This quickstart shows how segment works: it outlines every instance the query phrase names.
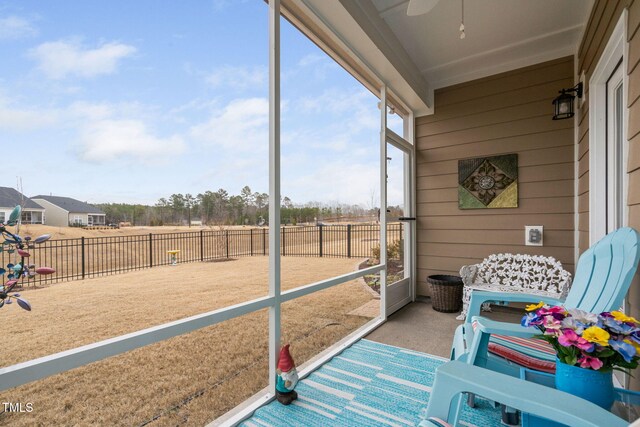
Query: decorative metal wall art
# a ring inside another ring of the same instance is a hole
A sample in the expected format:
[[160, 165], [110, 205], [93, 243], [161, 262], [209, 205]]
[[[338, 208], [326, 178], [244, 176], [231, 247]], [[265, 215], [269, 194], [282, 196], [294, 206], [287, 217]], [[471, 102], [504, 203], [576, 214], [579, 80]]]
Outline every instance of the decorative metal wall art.
[[505, 208], [511, 208], [518, 207], [518, 171], [517, 154], [459, 160], [458, 165], [458, 200], [460, 209]]

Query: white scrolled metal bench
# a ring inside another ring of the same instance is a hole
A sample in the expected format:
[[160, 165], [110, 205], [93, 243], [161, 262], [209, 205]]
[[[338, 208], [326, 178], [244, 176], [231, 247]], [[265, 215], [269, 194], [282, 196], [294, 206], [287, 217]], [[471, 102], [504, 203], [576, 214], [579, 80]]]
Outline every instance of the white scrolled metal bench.
[[[460, 271], [464, 286], [463, 291], [463, 307], [462, 312], [456, 319], [465, 320], [473, 289], [489, 291], [523, 293], [565, 299], [571, 285], [571, 274], [564, 269], [561, 263], [554, 258], [537, 255], [529, 255], [504, 253], [506, 254], [493, 254], [486, 258], [480, 264], [467, 265], [463, 266]], [[490, 311], [488, 303], [483, 305], [483, 310]]]

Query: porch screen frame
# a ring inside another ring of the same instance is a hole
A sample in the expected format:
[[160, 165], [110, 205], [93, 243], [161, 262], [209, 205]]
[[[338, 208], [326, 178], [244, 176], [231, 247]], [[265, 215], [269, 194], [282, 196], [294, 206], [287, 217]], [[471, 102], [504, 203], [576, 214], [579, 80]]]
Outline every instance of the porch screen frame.
[[[416, 155], [415, 144], [411, 142], [413, 136], [412, 129], [408, 132], [407, 120], [413, 121], [413, 117], [411, 114], [408, 119], [405, 119], [405, 132], [411, 139], [406, 139], [399, 135], [389, 128], [385, 128], [385, 141], [403, 153], [403, 168], [404, 212], [403, 216], [408, 217], [416, 217], [415, 191]], [[411, 221], [403, 228], [404, 238], [404, 269], [408, 272], [408, 276], [388, 286], [402, 286], [406, 284], [409, 290], [407, 297], [386, 308], [386, 316], [398, 310], [407, 304], [415, 301], [416, 287], [416, 252], [416, 235], [417, 221]]]

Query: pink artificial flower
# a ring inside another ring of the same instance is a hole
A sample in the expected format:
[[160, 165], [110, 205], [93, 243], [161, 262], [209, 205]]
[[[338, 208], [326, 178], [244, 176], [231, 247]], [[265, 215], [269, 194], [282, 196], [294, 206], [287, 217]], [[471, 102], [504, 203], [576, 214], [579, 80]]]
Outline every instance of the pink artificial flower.
[[598, 370], [603, 366], [603, 362], [601, 360], [596, 357], [589, 356], [584, 354], [579, 358], [578, 359], [579, 364], [580, 362], [580, 367], [585, 368], [590, 368], [594, 370]]
[[568, 329], [562, 329], [561, 333], [558, 337], [558, 341], [561, 345], [565, 347], [569, 347], [574, 346], [580, 349], [588, 352], [593, 350], [594, 344], [589, 342], [583, 338], [577, 335], [574, 330]]
[[561, 327], [561, 321], [557, 319], [550, 315], [548, 315], [544, 317], [542, 325], [545, 329], [552, 329], [559, 330]]
[[553, 306], [551, 307], [543, 307], [539, 309], [537, 313], [538, 315], [559, 314], [565, 315], [566, 314], [566, 310], [564, 307], [560, 306]]
[[561, 333], [562, 322], [551, 315], [543, 316], [542, 322], [540, 326], [544, 328], [544, 335], [551, 336], [559, 336]]

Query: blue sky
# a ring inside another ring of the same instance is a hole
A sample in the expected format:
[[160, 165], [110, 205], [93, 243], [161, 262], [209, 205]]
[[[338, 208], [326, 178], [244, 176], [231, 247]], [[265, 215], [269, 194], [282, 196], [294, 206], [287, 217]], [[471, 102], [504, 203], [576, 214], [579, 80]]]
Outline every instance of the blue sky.
[[[175, 193], [196, 193], [223, 188], [236, 195], [245, 184], [255, 191], [268, 192], [268, 31], [267, 6], [260, 0], [209, 0], [180, 2], [147, 0], [125, 1], [87, 1], [81, 0], [0, 2], [0, 148], [19, 167], [11, 168], [5, 158], [5, 170], [0, 185], [14, 187], [19, 175], [26, 195], [49, 194], [68, 196], [91, 202], [151, 203]], [[297, 203], [311, 201], [370, 204], [373, 196], [378, 199], [378, 118], [377, 99], [305, 37], [283, 19], [282, 32], [282, 193]], [[399, 187], [390, 189], [390, 203], [399, 203]], [[399, 166], [399, 161], [392, 160], [391, 168]]]

